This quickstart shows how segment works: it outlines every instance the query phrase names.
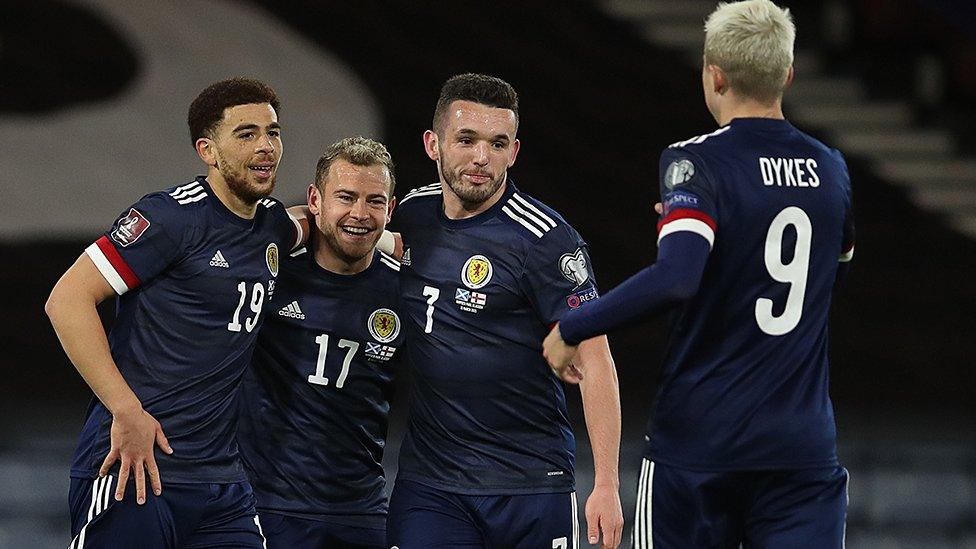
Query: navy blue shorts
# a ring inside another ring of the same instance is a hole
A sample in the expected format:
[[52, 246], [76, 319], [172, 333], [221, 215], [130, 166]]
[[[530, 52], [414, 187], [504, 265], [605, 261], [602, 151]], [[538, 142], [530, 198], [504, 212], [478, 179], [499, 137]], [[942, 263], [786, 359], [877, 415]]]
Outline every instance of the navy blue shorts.
[[336, 548], [359, 549], [386, 549], [386, 528], [370, 528], [336, 524], [327, 521], [304, 518], [261, 510], [260, 515], [264, 534], [267, 538], [267, 549], [327, 549]]
[[392, 493], [387, 526], [389, 545], [400, 549], [457, 548], [517, 548], [578, 549], [579, 527], [575, 492], [504, 496], [480, 496], [453, 494], [412, 481], [398, 480]]
[[839, 467], [812, 469], [755, 471], [699, 472], [658, 464], [644, 458], [639, 479], [633, 549], [705, 548], [752, 549], [766, 548], [817, 549], [841, 549], [844, 545], [848, 476], [846, 469]]
[[142, 549], [230, 547], [262, 549], [265, 542], [255, 508], [255, 499], [249, 482], [226, 484], [164, 484], [162, 494], [156, 497], [147, 485], [147, 498], [145, 504], [137, 506], [134, 480], [130, 479], [122, 501], [115, 501], [116, 478], [112, 475], [95, 479], [72, 478], [69, 493], [72, 540], [68, 547], [72, 549], [135, 547]]

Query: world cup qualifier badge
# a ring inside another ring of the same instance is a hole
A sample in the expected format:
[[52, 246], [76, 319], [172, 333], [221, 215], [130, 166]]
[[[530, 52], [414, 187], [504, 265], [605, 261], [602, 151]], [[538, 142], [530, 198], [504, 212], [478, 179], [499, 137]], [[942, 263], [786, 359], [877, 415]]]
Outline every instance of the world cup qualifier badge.
[[367, 323], [367, 327], [369, 332], [373, 338], [382, 343], [387, 343], [395, 340], [399, 333], [400, 329], [400, 321], [398, 315], [390, 309], [382, 308], [374, 311], [369, 317]]
[[464, 264], [460, 273], [463, 284], [470, 289], [479, 289], [487, 285], [492, 277], [493, 271], [492, 265], [488, 258], [483, 255], [473, 255]]
[[143, 214], [134, 208], [130, 208], [128, 214], [119, 220], [116, 227], [110, 234], [111, 238], [122, 246], [126, 247], [135, 242], [148, 228], [151, 223]]
[[272, 276], [277, 277], [279, 268], [279, 259], [278, 248], [275, 243], [271, 243], [267, 246], [266, 253], [266, 262], [270, 272], [271, 272]]

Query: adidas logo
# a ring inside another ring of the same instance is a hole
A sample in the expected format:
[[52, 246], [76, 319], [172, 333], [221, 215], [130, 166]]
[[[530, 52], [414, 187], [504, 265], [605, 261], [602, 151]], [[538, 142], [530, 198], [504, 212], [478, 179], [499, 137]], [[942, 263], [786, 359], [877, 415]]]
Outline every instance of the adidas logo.
[[280, 316], [299, 319], [299, 320], [303, 320], [307, 317], [301, 310], [297, 301], [296, 300], [281, 309], [278, 313]]
[[229, 263], [225, 259], [221, 252], [218, 250], [214, 255], [210, 261], [209, 264], [214, 267], [229, 268]]
[[402, 257], [399, 262], [403, 265], [409, 266], [411, 265], [410, 252], [410, 248], [407, 248], [403, 253]]

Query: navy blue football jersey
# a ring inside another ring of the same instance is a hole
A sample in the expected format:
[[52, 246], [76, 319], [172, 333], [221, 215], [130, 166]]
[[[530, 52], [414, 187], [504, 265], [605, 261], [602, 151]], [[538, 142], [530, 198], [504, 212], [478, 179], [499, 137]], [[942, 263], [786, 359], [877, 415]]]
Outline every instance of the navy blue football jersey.
[[353, 526], [384, 527], [387, 508], [384, 472], [382, 466], [395, 368], [404, 336], [399, 308], [399, 262], [377, 250], [369, 267], [356, 275], [339, 275], [319, 266], [312, 253], [301, 250], [284, 261], [276, 293], [276, 306], [260, 334], [252, 362], [241, 392], [239, 432], [238, 437], [246, 469], [257, 496], [259, 510], [327, 520]]
[[596, 288], [585, 241], [556, 212], [522, 192], [509, 180], [504, 194], [494, 206], [473, 217], [454, 221], [444, 215], [439, 183], [408, 192], [398, 209], [393, 223], [404, 239], [402, 278], [408, 356], [414, 376], [410, 421], [400, 453], [398, 477], [455, 493], [474, 495], [495, 495], [573, 491], [575, 440], [568, 420], [563, 384], [552, 374], [541, 353], [541, 341], [564, 312], [596, 298]]
[[[245, 479], [235, 438], [237, 392], [264, 317], [268, 314], [279, 267], [279, 253], [287, 253], [300, 240], [299, 230], [280, 203], [270, 198], [259, 201], [254, 219], [243, 219], [224, 207], [203, 176], [193, 182], [147, 195], [122, 213], [111, 229], [85, 251], [119, 296], [116, 320], [108, 337], [113, 360], [146, 411], [158, 420], [173, 449], [172, 456], [156, 450], [156, 459], [163, 482], [238, 482]], [[98, 400], [93, 398], [72, 464], [72, 476], [93, 477], [110, 449], [111, 414]]]
[[850, 178], [842, 155], [796, 129], [784, 119], [736, 119], [716, 132], [671, 145], [662, 155], [660, 166], [661, 193], [665, 211], [659, 225], [659, 240], [680, 230], [698, 233], [712, 245], [698, 293], [677, 312], [667, 348], [659, 394], [648, 430], [648, 457], [652, 461], [705, 470], [825, 467], [836, 465], [834, 414], [828, 392], [827, 326], [829, 305], [839, 261], [848, 261], [853, 253], [853, 222]]

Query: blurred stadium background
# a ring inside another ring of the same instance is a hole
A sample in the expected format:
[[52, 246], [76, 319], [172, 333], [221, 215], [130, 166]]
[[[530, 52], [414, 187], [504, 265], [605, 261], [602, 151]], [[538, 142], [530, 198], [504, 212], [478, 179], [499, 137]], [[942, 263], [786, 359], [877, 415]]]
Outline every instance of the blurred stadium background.
[[[386, 142], [398, 164], [399, 195], [436, 178], [421, 144], [441, 82], [457, 72], [487, 72], [508, 79], [521, 94], [523, 150], [511, 174], [523, 189], [560, 210], [588, 241], [604, 291], [653, 260], [657, 157], [666, 144], [708, 131], [714, 126], [700, 98], [701, 23], [715, 1], [620, 0], [499, 2], [382, 0], [288, 1], [37, 0], [0, 2], [0, 55], [4, 69], [0, 85], [0, 281], [3, 287], [0, 400], [0, 548], [62, 547], [68, 542], [67, 497], [69, 459], [90, 393], [62, 353], [42, 307], [55, 280], [122, 209], [144, 193], [182, 182], [203, 171], [191, 149], [184, 121], [188, 102], [209, 82], [241, 73], [266, 80], [280, 91], [286, 150], [276, 195], [289, 203], [301, 200], [318, 154], [336, 138], [360, 133]], [[858, 248], [852, 276], [835, 302], [832, 329], [832, 386], [843, 462], [850, 471], [849, 548], [976, 548], [976, 281], [976, 131], [976, 6], [968, 0], [778, 1], [792, 9], [798, 24], [796, 84], [787, 96], [786, 111], [795, 123], [845, 152], [851, 167], [858, 221]], [[621, 486], [629, 537], [643, 429], [655, 389], [665, 323], [651, 322], [610, 335], [621, 380], [624, 421]], [[570, 390], [578, 426], [580, 493], [588, 493], [590, 461], [576, 390]], [[388, 457], [395, 455], [404, 408], [400, 402]]]

